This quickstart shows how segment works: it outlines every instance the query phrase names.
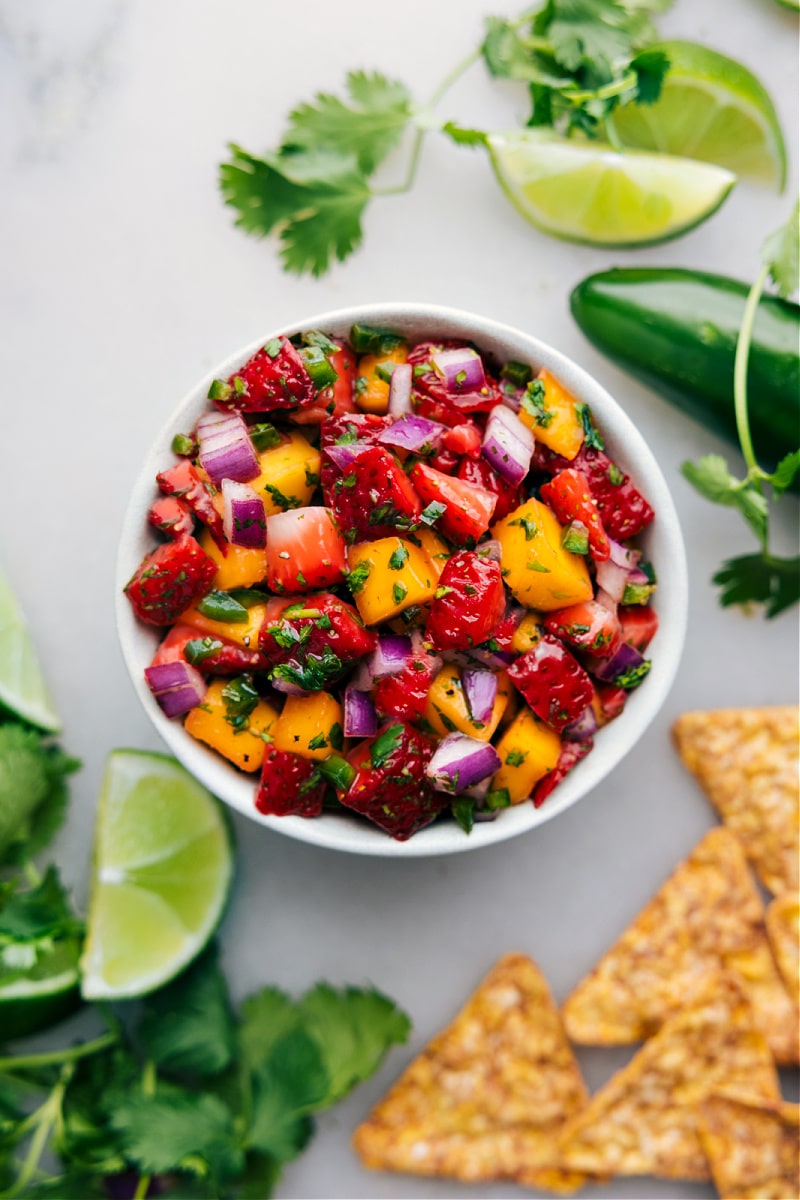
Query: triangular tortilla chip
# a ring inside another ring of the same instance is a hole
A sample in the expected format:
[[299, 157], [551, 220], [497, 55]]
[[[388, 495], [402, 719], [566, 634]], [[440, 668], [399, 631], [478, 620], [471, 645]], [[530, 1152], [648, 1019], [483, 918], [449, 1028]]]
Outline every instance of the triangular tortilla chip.
[[764, 886], [774, 894], [798, 889], [798, 845], [800, 838], [800, 784], [798, 780], [798, 708], [788, 706], [692, 712], [681, 715], [673, 726], [673, 737], [685, 765], [693, 772], [724, 822], [738, 835]]
[[646, 1039], [704, 987], [710, 975], [727, 966], [742, 980], [754, 1009], [756, 1020], [780, 1062], [797, 1062], [797, 1015], [771, 958], [762, 926], [763, 907], [738, 839], [724, 827], [715, 827], [706, 835], [589, 974], [568, 997], [562, 1010], [567, 1033], [573, 1042], [597, 1045], [625, 1044]]
[[561, 1158], [564, 1165], [589, 1172], [698, 1180], [709, 1179], [709, 1167], [699, 1139], [697, 1124], [697, 1103], [712, 1090], [732, 1090], [771, 1100], [780, 1100], [779, 1084], [773, 1060], [762, 1034], [754, 1029], [750, 1006], [736, 981], [723, 973], [711, 982], [704, 996], [671, 1020], [637, 1052], [633, 1059], [594, 1096], [585, 1110], [570, 1122], [561, 1137]]
[[772, 950], [779, 970], [786, 985], [796, 1002], [800, 985], [800, 900], [796, 894], [787, 893], [774, 899], [768, 907], [766, 913], [766, 928]]
[[800, 1106], [783, 1102], [768, 1102], [729, 1095], [713, 1094], [706, 1097], [699, 1106], [699, 1127], [701, 1142], [707, 1155], [713, 1179], [722, 1200], [793, 1200], [800, 1195], [800, 1180], [798, 1166], [800, 1159]]
[[454, 1178], [474, 1183], [510, 1177], [557, 1191], [572, 1191], [584, 1182], [584, 1176], [561, 1171], [554, 1153], [557, 1136], [566, 1119], [582, 1109], [588, 1095], [545, 979], [530, 958], [510, 954], [499, 961], [451, 1024], [431, 1041], [354, 1133], [354, 1146], [367, 1167]]

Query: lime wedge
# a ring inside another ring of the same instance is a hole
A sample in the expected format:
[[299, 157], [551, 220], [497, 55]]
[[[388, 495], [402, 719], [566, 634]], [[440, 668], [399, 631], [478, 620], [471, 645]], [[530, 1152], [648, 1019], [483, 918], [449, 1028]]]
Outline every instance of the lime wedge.
[[119, 749], [109, 756], [100, 795], [95, 836], [94, 868], [85, 947], [81, 963], [83, 996], [88, 999], [123, 998], [144, 994], [169, 981], [203, 950], [221, 919], [231, 882], [233, 856], [228, 824], [219, 803], [173, 759], [159, 754]]
[[21, 976], [12, 971], [0, 970], [0, 1041], [13, 1040], [46, 1028], [75, 1010], [80, 1003], [79, 976], [78, 962], [81, 944], [80, 938], [73, 937], [58, 941], [38, 957], [34, 967]]
[[686, 159], [630, 151], [622, 155], [606, 144], [566, 140], [536, 129], [489, 135], [488, 146], [495, 172], [502, 187], [525, 218], [546, 232], [570, 240], [610, 247], [636, 246], [667, 240], [697, 226], [721, 205], [735, 182], [735, 175], [724, 169]]
[[682, 156], [723, 166], [741, 176], [783, 188], [787, 170], [785, 145], [778, 117], [771, 98], [759, 80], [742, 64], [706, 47], [677, 39], [652, 46], [668, 55], [671, 65], [658, 100], [653, 105], [626, 105], [614, 114], [614, 125], [624, 145], [634, 148]]
[[0, 571], [0, 707], [9, 710], [30, 723], [49, 732], [58, 732], [61, 726], [45, 682], [33, 642], [22, 612], [6, 579]]

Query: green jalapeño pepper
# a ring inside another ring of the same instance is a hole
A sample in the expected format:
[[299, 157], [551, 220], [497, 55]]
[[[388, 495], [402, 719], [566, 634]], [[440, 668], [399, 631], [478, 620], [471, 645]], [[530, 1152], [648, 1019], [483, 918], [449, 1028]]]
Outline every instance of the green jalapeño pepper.
[[[749, 286], [722, 276], [681, 269], [627, 268], [609, 270], [588, 277], [571, 292], [571, 310], [581, 330], [598, 348], [708, 428], [738, 444], [734, 405], [733, 376], [736, 345]], [[756, 454], [769, 467], [797, 448], [800, 440], [800, 305], [774, 297], [761, 298], [750, 350], [748, 377], [749, 418]]]

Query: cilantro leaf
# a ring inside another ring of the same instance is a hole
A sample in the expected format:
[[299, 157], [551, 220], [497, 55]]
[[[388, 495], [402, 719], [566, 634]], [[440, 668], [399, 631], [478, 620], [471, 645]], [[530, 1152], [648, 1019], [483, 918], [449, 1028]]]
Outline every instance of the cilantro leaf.
[[24, 942], [48, 938], [65, 937], [81, 934], [84, 926], [73, 913], [66, 891], [60, 881], [56, 867], [50, 864], [39, 886], [25, 891], [18, 890], [12, 882], [5, 898], [0, 897], [0, 944], [4, 940]]
[[0, 853], [16, 838], [38, 806], [46, 798], [49, 783], [40, 734], [17, 723], [0, 724]]
[[375, 740], [370, 748], [370, 758], [372, 767], [376, 769], [382, 768], [402, 744], [405, 730], [402, 724], [394, 724], [385, 729]]
[[278, 988], [267, 987], [245, 999], [240, 1008], [241, 1021], [239, 1035], [242, 1056], [246, 1064], [253, 1068], [260, 1066], [268, 1058], [276, 1041], [299, 1026], [300, 1020], [295, 1004], [289, 996]]
[[450, 138], [456, 145], [471, 146], [486, 146], [488, 139], [486, 133], [482, 131], [458, 126], [453, 121], [448, 121], [441, 128], [441, 132]]
[[306, 1145], [313, 1129], [309, 1114], [323, 1103], [329, 1092], [330, 1082], [319, 1045], [303, 1028], [297, 1028], [276, 1039], [264, 1064], [252, 1074], [252, 1118], [247, 1137], [248, 1146], [270, 1155], [280, 1161], [287, 1161], [296, 1156]]
[[330, 148], [342, 156], [354, 158], [364, 175], [370, 175], [397, 144], [411, 116], [411, 97], [404, 84], [376, 72], [349, 72], [346, 83], [351, 105], [333, 95], [321, 93], [317, 95], [315, 104], [302, 104], [291, 113], [289, 129], [284, 138], [283, 149], [299, 149], [312, 152], [322, 148]]
[[460, 796], [453, 799], [451, 806], [451, 810], [454, 818], [463, 831], [468, 834], [471, 832], [474, 825], [476, 802], [474, 798], [466, 796]]
[[155, 1095], [133, 1092], [118, 1103], [111, 1114], [111, 1124], [120, 1136], [126, 1156], [144, 1172], [156, 1174], [180, 1169], [203, 1176], [210, 1172], [216, 1179], [230, 1179], [243, 1170], [245, 1156], [237, 1140], [232, 1112], [217, 1096], [201, 1091], [193, 1091], [159, 1081]]
[[786, 455], [777, 465], [773, 473], [768, 478], [776, 496], [780, 495], [791, 486], [800, 469], [800, 449]]
[[111, 1118], [118, 1104], [123, 1102], [141, 1083], [141, 1068], [126, 1044], [116, 1044], [100, 1053], [79, 1060], [62, 1103], [61, 1119], [55, 1132], [54, 1147], [60, 1158], [74, 1168], [114, 1174], [130, 1169], [123, 1152], [120, 1135], [112, 1126]]
[[204, 1077], [217, 1075], [232, 1062], [236, 1051], [233, 1020], [224, 977], [218, 965], [216, 947], [212, 946], [203, 956], [176, 980], [146, 998], [137, 1031], [139, 1039], [148, 1057], [160, 1070], [168, 1073]]
[[720, 602], [724, 607], [752, 603], [764, 604], [766, 617], [772, 618], [800, 601], [800, 558], [784, 559], [761, 553], [742, 556], [725, 561], [711, 580], [721, 588]]
[[782, 297], [787, 298], [800, 288], [800, 200], [795, 206], [787, 223], [768, 238], [762, 248], [762, 256], [769, 269], [771, 277]]
[[743, 515], [761, 543], [765, 545], [767, 536], [768, 507], [766, 499], [757, 487], [746, 480], [740, 481], [730, 474], [727, 463], [721, 455], [704, 455], [697, 463], [685, 462], [681, 465], [681, 472], [699, 493], [712, 502], [738, 509]]
[[670, 66], [670, 61], [668, 57], [663, 51], [656, 49], [647, 49], [639, 53], [631, 60], [630, 67], [635, 72], [637, 80], [637, 90], [636, 103], [643, 105], [650, 105], [657, 101], [661, 93], [662, 87]]

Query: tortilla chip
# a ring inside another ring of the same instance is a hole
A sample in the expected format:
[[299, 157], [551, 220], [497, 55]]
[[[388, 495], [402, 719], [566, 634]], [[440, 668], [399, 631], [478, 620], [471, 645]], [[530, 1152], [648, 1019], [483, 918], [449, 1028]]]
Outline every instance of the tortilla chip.
[[800, 900], [796, 894], [787, 893], [775, 898], [768, 907], [766, 913], [766, 928], [772, 950], [779, 970], [788, 989], [797, 1002], [800, 985]]
[[583, 1108], [588, 1095], [546, 982], [535, 964], [523, 955], [508, 955], [499, 961], [451, 1024], [417, 1057], [354, 1134], [354, 1147], [368, 1168], [456, 1178], [469, 1183], [509, 1178], [558, 1191], [573, 1191], [585, 1181], [582, 1175], [562, 1171], [554, 1149], [564, 1121]]
[[764, 886], [774, 894], [798, 889], [798, 840], [800, 836], [800, 788], [798, 784], [798, 708], [787, 706], [683, 713], [673, 725], [673, 737], [685, 765], [693, 772], [722, 819], [740, 839]]
[[706, 835], [589, 974], [566, 999], [562, 1012], [567, 1033], [573, 1042], [596, 1045], [624, 1044], [646, 1039], [704, 988], [710, 975], [727, 966], [740, 978], [754, 1007], [755, 1018], [780, 1062], [797, 1062], [797, 1014], [777, 972], [762, 929], [763, 905], [750, 873], [739, 840], [725, 827], [715, 827]]
[[588, 1172], [700, 1180], [709, 1178], [708, 1163], [698, 1135], [697, 1103], [711, 1091], [732, 1090], [771, 1100], [781, 1099], [776, 1069], [764, 1036], [754, 1028], [750, 1005], [734, 978], [722, 973], [710, 982], [707, 991], [682, 1013], [672, 1018], [642, 1047], [627, 1066], [616, 1075], [593, 1097], [586, 1109], [570, 1122], [560, 1138], [563, 1165]]
[[706, 1097], [699, 1106], [699, 1128], [701, 1141], [707, 1155], [713, 1179], [722, 1200], [795, 1200], [800, 1194], [798, 1163], [800, 1159], [800, 1106], [783, 1102], [768, 1102], [729, 1095], [713, 1094]]

